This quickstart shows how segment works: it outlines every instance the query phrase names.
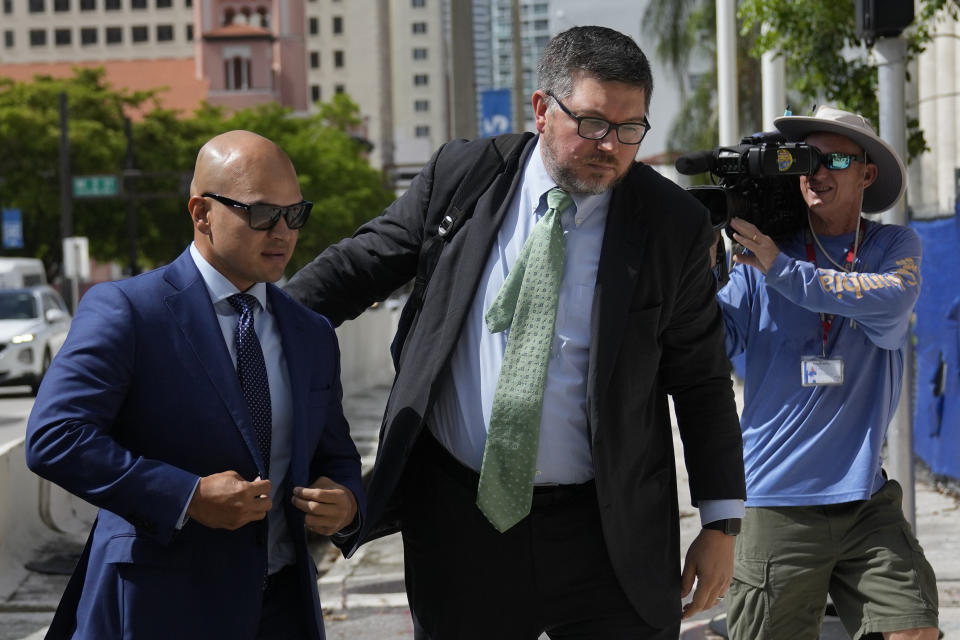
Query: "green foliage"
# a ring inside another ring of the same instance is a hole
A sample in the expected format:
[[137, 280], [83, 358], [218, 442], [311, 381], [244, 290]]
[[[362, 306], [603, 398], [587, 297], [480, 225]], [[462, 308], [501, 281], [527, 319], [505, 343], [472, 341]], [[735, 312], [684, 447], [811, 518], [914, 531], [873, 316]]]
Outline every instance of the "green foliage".
[[[855, 33], [855, 0], [832, 0], [828, 2], [805, 0], [738, 0], [738, 18], [740, 29], [738, 67], [741, 124], [744, 131], [757, 130], [761, 124], [760, 107], [759, 59], [764, 51], [778, 51], [785, 61], [789, 102], [795, 114], [806, 114], [818, 103], [828, 103], [861, 113], [876, 123], [878, 119], [876, 62]], [[716, 77], [715, 26], [715, 0], [651, 0], [644, 18], [646, 32], [658, 38], [657, 53], [679, 74], [688, 73], [690, 61], [705, 61], [709, 69], [695, 77], [697, 82], [688, 94], [671, 130], [675, 150], [686, 151], [714, 146], [717, 140], [715, 111]], [[933, 27], [939, 22], [960, 17], [960, 0], [923, 0], [914, 23], [904, 34], [909, 58], [915, 56], [931, 41]], [[908, 157], [914, 157], [927, 148], [917, 119], [907, 121]]]
[[[322, 104], [318, 114], [300, 118], [275, 103], [231, 113], [205, 104], [188, 117], [159, 106], [156, 92], [130, 92], [114, 89], [106, 81], [103, 69], [76, 69], [71, 78], [36, 77], [33, 82], [20, 83], [0, 78], [0, 205], [23, 210], [25, 249], [5, 254], [42, 257], [52, 278], [56, 276], [60, 261], [59, 128], [58, 95], [64, 91], [68, 96], [71, 168], [74, 175], [123, 173], [127, 147], [124, 125], [125, 114], [140, 114], [132, 126], [134, 165], [139, 174], [126, 180], [127, 189], [144, 196], [133, 201], [136, 213], [138, 264], [152, 266], [174, 259], [192, 239], [192, 228], [186, 208], [187, 188], [198, 149], [210, 138], [225, 131], [242, 128], [254, 131], [277, 142], [290, 155], [298, 172], [304, 197], [315, 203], [310, 222], [301, 231], [289, 274], [331, 243], [351, 233], [360, 224], [378, 213], [395, 198], [380, 172], [371, 168], [365, 157], [366, 147], [347, 132], [361, 123], [356, 105], [346, 95], [337, 95], [331, 104]], [[100, 261], [128, 262], [128, 199], [73, 199], [74, 234], [90, 237], [91, 254]]]
[[[670, 151], [685, 152], [716, 147], [719, 139], [719, 127], [716, 100], [716, 33], [715, 4], [713, 0], [653, 0], [647, 7], [644, 17], [644, 31], [658, 40], [656, 51], [670, 69], [682, 78], [689, 77], [689, 86], [681, 82], [682, 105], [670, 126], [668, 142]], [[738, 40], [738, 84], [741, 130], [746, 131], [757, 131], [761, 123], [761, 94], [754, 88], [759, 75], [759, 60], [748, 54], [752, 39], [748, 37]], [[690, 73], [691, 66], [703, 67], [702, 73]]]

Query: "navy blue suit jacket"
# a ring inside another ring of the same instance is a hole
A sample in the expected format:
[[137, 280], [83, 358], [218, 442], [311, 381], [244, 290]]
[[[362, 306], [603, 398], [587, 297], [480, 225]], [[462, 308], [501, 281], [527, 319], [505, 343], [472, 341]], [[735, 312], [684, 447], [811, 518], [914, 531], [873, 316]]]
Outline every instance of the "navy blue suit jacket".
[[[257, 632], [267, 557], [267, 520], [250, 523], [235, 531], [212, 529], [190, 520], [180, 531], [175, 526], [199, 477], [234, 469], [249, 481], [265, 474], [247, 407], [207, 290], [187, 250], [170, 265], [132, 279], [98, 285], [83, 297], [67, 340], [41, 385], [27, 428], [27, 462], [32, 470], [101, 508], [87, 544], [88, 558], [81, 562], [61, 602], [58, 618], [78, 622], [74, 638], [253, 638]], [[283, 493], [289, 527], [295, 545], [304, 612], [313, 612], [305, 625], [324, 638], [315, 567], [308, 554], [302, 514], [289, 503], [290, 489], [325, 475], [353, 490], [363, 511], [359, 457], [342, 412], [338, 343], [328, 320], [298, 304], [271, 284], [267, 296], [278, 325], [289, 370], [293, 408], [292, 458]], [[50, 635], [63, 632], [54, 624]]]

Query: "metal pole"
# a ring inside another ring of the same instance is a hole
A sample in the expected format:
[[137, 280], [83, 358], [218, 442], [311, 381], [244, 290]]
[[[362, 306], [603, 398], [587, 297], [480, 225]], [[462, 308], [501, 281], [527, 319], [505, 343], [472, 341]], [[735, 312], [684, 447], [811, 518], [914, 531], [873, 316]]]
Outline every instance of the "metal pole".
[[137, 247], [138, 225], [135, 194], [135, 173], [134, 146], [132, 132], [131, 118], [124, 117], [124, 131], [127, 141], [123, 187], [127, 202], [128, 259], [130, 276], [136, 276], [139, 272], [137, 261]]
[[[905, 41], [899, 37], [877, 39], [874, 49], [879, 64], [878, 93], [880, 134], [902, 158], [906, 158], [905, 101]], [[912, 421], [913, 409], [914, 376], [913, 365], [914, 357], [911, 341], [907, 341], [900, 400], [887, 434], [887, 440], [890, 476], [903, 485], [903, 510], [906, 518], [915, 531], [915, 494]], [[906, 203], [903, 197], [898, 203], [881, 215], [884, 223], [904, 225], [908, 223]]]
[[719, 126], [719, 144], [724, 145], [736, 144], [740, 140], [739, 129], [737, 95], [737, 73], [735, 0], [717, 0], [716, 5], [718, 106]]
[[512, 91], [513, 97], [512, 101], [513, 109], [514, 131], [521, 132], [525, 130], [526, 110], [526, 98], [523, 87], [523, 70], [521, 24], [520, 19], [520, 0], [512, 0], [511, 7], [511, 25], [513, 68], [513, 87]]
[[786, 104], [785, 79], [785, 66], [783, 56], [774, 51], [767, 51], [762, 54], [761, 65], [762, 91], [762, 127], [764, 131], [774, 130], [774, 119], [783, 115]]
[[[72, 190], [68, 119], [68, 99], [65, 92], [59, 92], [59, 115], [60, 135], [59, 154], [60, 176], [60, 218], [61, 246], [63, 251], [66, 239], [73, 236], [72, 200], [73, 196]], [[71, 312], [75, 312], [78, 296], [78, 284], [75, 278], [70, 278], [63, 276], [63, 293], [67, 305]], [[61, 272], [66, 273], [65, 256], [61, 256]]]

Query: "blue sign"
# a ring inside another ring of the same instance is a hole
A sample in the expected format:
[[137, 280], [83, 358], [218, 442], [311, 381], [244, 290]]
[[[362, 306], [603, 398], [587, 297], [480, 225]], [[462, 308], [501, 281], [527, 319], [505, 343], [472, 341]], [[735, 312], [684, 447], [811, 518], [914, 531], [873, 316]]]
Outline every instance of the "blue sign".
[[511, 107], [511, 91], [507, 89], [494, 89], [481, 91], [481, 127], [480, 136], [485, 137], [490, 137], [509, 132], [512, 128]]
[[3, 209], [2, 214], [2, 229], [3, 247], [13, 249], [23, 248], [23, 235], [21, 209]]

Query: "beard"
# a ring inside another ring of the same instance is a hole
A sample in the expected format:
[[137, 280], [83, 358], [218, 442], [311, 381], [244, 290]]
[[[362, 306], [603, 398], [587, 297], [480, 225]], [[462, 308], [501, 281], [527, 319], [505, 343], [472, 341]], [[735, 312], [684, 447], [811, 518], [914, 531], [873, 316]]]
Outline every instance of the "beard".
[[[603, 176], [583, 176], [578, 174], [573, 161], [562, 162], [558, 157], [553, 147], [553, 137], [545, 131], [542, 136], [542, 147], [544, 151], [544, 163], [548, 173], [556, 182], [558, 186], [568, 193], [574, 194], [599, 195], [617, 185], [626, 175], [627, 169], [611, 177]], [[579, 164], [595, 164], [608, 166], [617, 169], [617, 158], [612, 154], [596, 151], [589, 156], [576, 161]]]

